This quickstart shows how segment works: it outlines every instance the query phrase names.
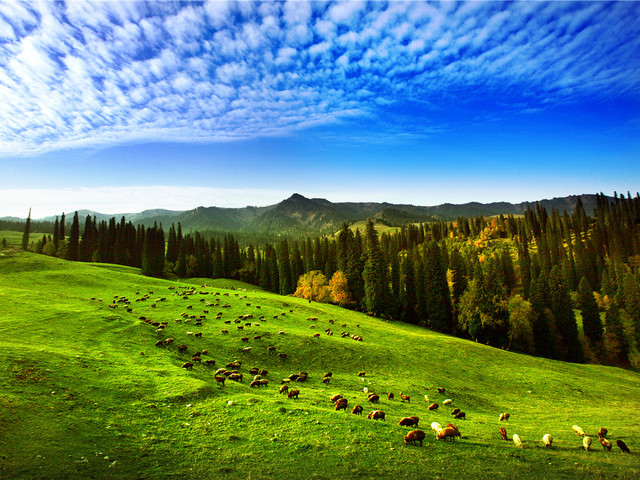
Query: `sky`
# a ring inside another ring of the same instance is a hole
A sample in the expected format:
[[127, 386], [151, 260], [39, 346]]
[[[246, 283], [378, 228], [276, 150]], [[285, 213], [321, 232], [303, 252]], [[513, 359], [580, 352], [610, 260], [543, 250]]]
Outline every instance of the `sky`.
[[572, 2], [272, 1], [263, 2], [185, 1], [0, 1], [0, 216], [41, 217], [82, 209], [114, 214], [157, 208], [185, 210], [201, 206], [242, 207], [274, 204], [294, 194], [343, 201], [408, 203], [419, 205], [500, 201], [521, 202], [584, 193], [640, 191], [640, 2]]

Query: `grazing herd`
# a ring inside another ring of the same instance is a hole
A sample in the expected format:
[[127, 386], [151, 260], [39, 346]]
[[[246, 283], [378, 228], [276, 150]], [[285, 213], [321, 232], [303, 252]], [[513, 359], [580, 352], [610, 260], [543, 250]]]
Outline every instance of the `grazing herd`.
[[[208, 308], [230, 308], [232, 304], [219, 301], [222, 296], [229, 297], [229, 292], [207, 292], [204, 285], [201, 290], [189, 285], [171, 294], [186, 300], [202, 295], [200, 301]], [[202, 357], [209, 355], [206, 349], [195, 348], [189, 359], [190, 346], [180, 343], [175, 350], [181, 355], [187, 355], [187, 360], [180, 365], [185, 370], [192, 371], [197, 364], [207, 367], [215, 366], [216, 360]], [[213, 377], [220, 387], [224, 387], [227, 380], [244, 384], [244, 375], [239, 370], [242, 364], [240, 360], [234, 360], [214, 372]], [[405, 445], [423, 445], [426, 435], [424, 431], [418, 429], [420, 419], [416, 416], [404, 416], [399, 419], [398, 426], [414, 428], [403, 436]], [[308, 381], [308, 373], [301, 371], [282, 379], [278, 394], [282, 395], [286, 394], [288, 399], [299, 400], [301, 392], [296, 388], [290, 388], [291, 382], [302, 383]], [[165, 336], [165, 331], [169, 326], [169, 321], [155, 321], [140, 315], [139, 320], [155, 328], [156, 333], [163, 337], [154, 342], [156, 347], [169, 350], [175, 342], [175, 338]], [[216, 321], [222, 321], [227, 325], [236, 324], [239, 333], [251, 328], [259, 328], [262, 324], [253, 322], [254, 314], [243, 314], [233, 320], [223, 319], [224, 314], [221, 310], [215, 316]], [[431, 426], [437, 440], [453, 442], [456, 438], [463, 439], [458, 427], [449, 422], [445, 427], [434, 421]], [[185, 311], [174, 322], [178, 324], [190, 324], [200, 328], [208, 319], [209, 310], [204, 309], [201, 315], [192, 314], [194, 305], [185, 305]], [[341, 394], [337, 394], [330, 397], [334, 412], [342, 411], [361, 416], [364, 410], [363, 405], [357, 404], [350, 408], [348, 399]], [[253, 377], [247, 387], [258, 389], [269, 386], [269, 380], [264, 377], [269, 373], [265, 368], [254, 367], [248, 370]], [[576, 435], [582, 438], [581, 448], [586, 452], [591, 450], [592, 440], [581, 427], [575, 424], [572, 428]], [[270, 338], [271, 334], [263, 330], [263, 334], [255, 335], [243, 334], [239, 338], [242, 345], [255, 341], [254, 346], [259, 345], [263, 337]], [[133, 313], [130, 300], [125, 296], [116, 295], [108, 307], [114, 309], [122, 304], [128, 313]], [[289, 357], [288, 353], [277, 351], [278, 347], [269, 344], [265, 350], [279, 359], [278, 363], [286, 365]], [[600, 428], [597, 434], [599, 442], [606, 451], [612, 451], [612, 443], [607, 437], [608, 432], [606, 428]], [[366, 419], [386, 421], [387, 414], [378, 407], [367, 414]], [[380, 402], [380, 395], [371, 391], [365, 386], [364, 391], [368, 403], [377, 406]], [[456, 406], [449, 414], [456, 420], [466, 420], [466, 413]], [[545, 433], [542, 438], [544, 448], [553, 449], [554, 439], [550, 433]], [[438, 413], [439, 403], [429, 401], [429, 396], [424, 394], [428, 412]], [[413, 408], [410, 395], [399, 392], [400, 403]], [[511, 436], [515, 447], [524, 448], [523, 439], [516, 433]], [[343, 331], [340, 336], [362, 342], [363, 337]], [[617, 439], [616, 444], [623, 453], [631, 453], [629, 449], [622, 439]], [[188, 331], [184, 334], [199, 340], [203, 338], [203, 331]], [[320, 382], [328, 386], [333, 378], [333, 374], [327, 371]], [[136, 298], [135, 302], [145, 302], [151, 300], [152, 291]], [[502, 440], [509, 440], [506, 427], [500, 427], [498, 431]], [[307, 317], [311, 329], [315, 329], [319, 321], [317, 317]], [[238, 353], [250, 354], [252, 350], [251, 346], [240, 346]], [[508, 422], [511, 414], [506, 412], [499, 415], [499, 422]], [[442, 406], [450, 406], [455, 402], [451, 397], [441, 401]], [[288, 338], [285, 330], [279, 329], [275, 338]], [[158, 303], [166, 301], [166, 297], [159, 297], [150, 305], [154, 309]], [[393, 392], [387, 392], [385, 396], [388, 403], [395, 399]], [[229, 328], [220, 329], [220, 335], [231, 336]], [[444, 395], [446, 391], [444, 387], [436, 387], [437, 394]], [[360, 371], [355, 374], [359, 377], [366, 377], [366, 371]], [[278, 315], [273, 315], [274, 320], [286, 315], [287, 312], [283, 312]], [[330, 327], [324, 330], [327, 335], [334, 335]], [[212, 301], [206, 301], [205, 294], [216, 298]], [[321, 333], [313, 333], [312, 338], [318, 339]], [[264, 316], [259, 317], [260, 322], [268, 323]], [[336, 319], [330, 319], [329, 323], [335, 326]], [[235, 293], [240, 299], [248, 297]], [[252, 303], [245, 303], [249, 308]], [[253, 308], [260, 309], [258, 304]], [[169, 289], [176, 290], [176, 286]], [[294, 313], [292, 309], [288, 313]]]

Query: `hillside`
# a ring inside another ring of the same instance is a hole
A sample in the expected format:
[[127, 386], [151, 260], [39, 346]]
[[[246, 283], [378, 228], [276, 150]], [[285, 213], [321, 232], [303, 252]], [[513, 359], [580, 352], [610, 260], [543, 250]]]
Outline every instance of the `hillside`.
[[[342, 224], [364, 221], [371, 217], [375, 218], [389, 226], [394, 227], [409, 223], [445, 220], [454, 220], [460, 216], [522, 215], [528, 207], [534, 207], [536, 202], [523, 202], [515, 204], [506, 202], [453, 204], [449, 203], [433, 206], [423, 206], [370, 202], [333, 202], [319, 198], [310, 199], [296, 193], [275, 205], [259, 207], [249, 206], [241, 208], [199, 207], [189, 211], [149, 210], [138, 213], [107, 214], [86, 210], [78, 210], [80, 218], [92, 215], [99, 221], [114, 217], [118, 220], [123, 217], [137, 225], [151, 226], [155, 222], [165, 225], [181, 223], [184, 231], [204, 230], [238, 232], [299, 233], [314, 233], [323, 234], [336, 231]], [[549, 210], [557, 209], [561, 212], [571, 212], [580, 198], [588, 214], [595, 208], [595, 195], [582, 195], [539, 200], [540, 205]], [[18, 225], [8, 225], [4, 228], [21, 230]], [[14, 222], [19, 219], [5, 217], [1, 221]], [[48, 217], [42, 220], [53, 222], [56, 217]]]
[[[235, 281], [195, 279], [192, 283], [143, 278], [135, 269], [113, 265], [72, 263], [45, 256], [4, 251], [0, 259], [0, 355], [0, 477], [14, 479], [129, 478], [297, 478], [302, 474], [316, 478], [535, 478], [636, 478], [640, 473], [639, 451], [640, 427], [636, 409], [640, 401], [640, 374], [616, 368], [565, 363], [503, 351], [406, 324], [388, 322], [331, 306], [275, 295]], [[365, 408], [365, 414], [375, 408], [386, 411], [386, 422], [334, 411], [329, 398], [337, 392]], [[466, 420], [454, 420], [463, 437], [452, 442], [436, 441], [429, 425], [434, 420], [446, 426], [455, 406], [466, 412]], [[615, 449], [605, 452], [595, 439], [591, 452], [584, 452], [571, 427], [577, 423], [593, 437], [599, 427], [607, 427]], [[404, 446], [402, 438], [412, 428], [397, 426], [401, 416], [420, 416], [419, 428], [427, 433], [423, 446]], [[244, 383], [227, 380], [223, 388], [215, 383], [214, 370], [238, 358]], [[301, 371], [308, 371], [308, 381], [294, 384], [301, 391], [298, 400], [277, 394], [282, 379]], [[268, 387], [249, 388], [251, 366], [268, 370]], [[191, 372], [179, 367], [204, 348], [203, 360], [215, 360], [215, 367], [196, 364]], [[501, 439], [497, 430], [502, 426], [523, 438], [523, 450]], [[368, 405], [362, 387], [381, 395], [379, 405]], [[553, 449], [544, 449], [541, 439], [546, 432], [554, 435]], [[168, 323], [164, 333], [139, 319]], [[633, 452], [625, 455], [614, 444], [622, 438]], [[343, 331], [362, 336], [363, 342], [339, 335]], [[321, 383], [324, 372], [334, 373], [330, 385]], [[508, 423], [497, 421], [501, 412], [512, 414]], [[167, 347], [154, 344], [169, 337], [176, 340]], [[426, 409], [433, 401], [441, 405], [435, 412]], [[410, 403], [400, 401], [400, 392], [411, 396]], [[451, 407], [441, 406], [445, 398], [454, 399]], [[177, 352], [179, 344], [187, 345], [187, 353]], [[254, 315], [235, 324], [240, 315]], [[204, 314], [201, 327], [194, 324]], [[201, 339], [187, 333], [202, 333]]]

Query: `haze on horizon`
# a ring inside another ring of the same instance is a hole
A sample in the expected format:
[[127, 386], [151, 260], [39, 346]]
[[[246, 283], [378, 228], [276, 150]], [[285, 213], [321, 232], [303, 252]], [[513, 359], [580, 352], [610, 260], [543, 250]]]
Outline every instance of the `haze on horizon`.
[[396, 2], [307, 2], [146, 2], [140, 1], [50, 2], [0, 2], [0, 216], [24, 217], [31, 206], [34, 219], [85, 208], [106, 213], [135, 212], [153, 208], [184, 210], [201, 206], [237, 207], [274, 204], [296, 192], [308, 197], [323, 197], [333, 201], [381, 201], [422, 205], [499, 201], [522, 202], [582, 193], [639, 191], [640, 179], [640, 2]]

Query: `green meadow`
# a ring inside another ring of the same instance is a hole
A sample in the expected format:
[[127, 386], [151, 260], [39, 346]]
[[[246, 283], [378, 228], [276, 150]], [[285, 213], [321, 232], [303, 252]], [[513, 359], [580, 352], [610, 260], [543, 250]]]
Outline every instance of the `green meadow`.
[[[640, 474], [640, 374], [605, 366], [571, 364], [504, 351], [399, 322], [386, 321], [333, 306], [272, 294], [236, 281], [203, 279], [180, 281], [142, 277], [136, 269], [112, 265], [76, 263], [8, 248], [0, 251], [0, 479], [179, 479], [408, 478], [638, 478]], [[412, 428], [397, 425], [401, 417], [419, 416], [419, 428], [427, 434], [422, 446], [404, 445], [403, 438]], [[215, 370], [237, 359], [244, 382], [228, 381], [221, 387], [214, 379]], [[452, 442], [436, 440], [430, 422], [457, 425], [463, 437]], [[301, 391], [297, 400], [278, 393], [282, 380], [302, 371], [308, 372], [308, 381], [289, 385]], [[266, 387], [250, 387], [252, 367], [268, 370]], [[571, 426], [580, 425], [594, 440], [591, 451], [582, 450], [582, 438], [575, 435]], [[606, 452], [597, 441], [598, 428], [607, 427], [614, 450]], [[349, 411], [335, 411], [329, 397], [339, 393], [348, 399]], [[499, 437], [499, 427], [522, 437], [523, 449]], [[386, 421], [368, 420], [366, 414], [375, 409], [386, 411]], [[202, 361], [189, 370], [180, 367], [203, 349]], [[368, 404], [364, 388], [381, 396], [377, 405]], [[541, 439], [546, 432], [554, 436], [553, 448], [545, 448]], [[631, 448], [631, 454], [622, 453], [614, 443], [620, 438]], [[168, 323], [162, 332], [139, 318]], [[467, 420], [453, 420], [452, 408], [464, 410]], [[357, 404], [364, 406], [364, 416], [354, 415], [350, 410]], [[174, 338], [169, 346], [156, 346], [156, 341]], [[325, 372], [334, 374], [329, 385], [322, 382]], [[507, 422], [498, 420], [503, 411], [512, 415]], [[400, 401], [400, 392], [410, 396], [410, 402]], [[427, 409], [433, 402], [441, 406], [433, 412]], [[342, 332], [363, 337], [358, 342]], [[187, 352], [178, 352], [178, 345], [187, 345]], [[215, 360], [215, 366], [204, 365], [204, 360]]]

